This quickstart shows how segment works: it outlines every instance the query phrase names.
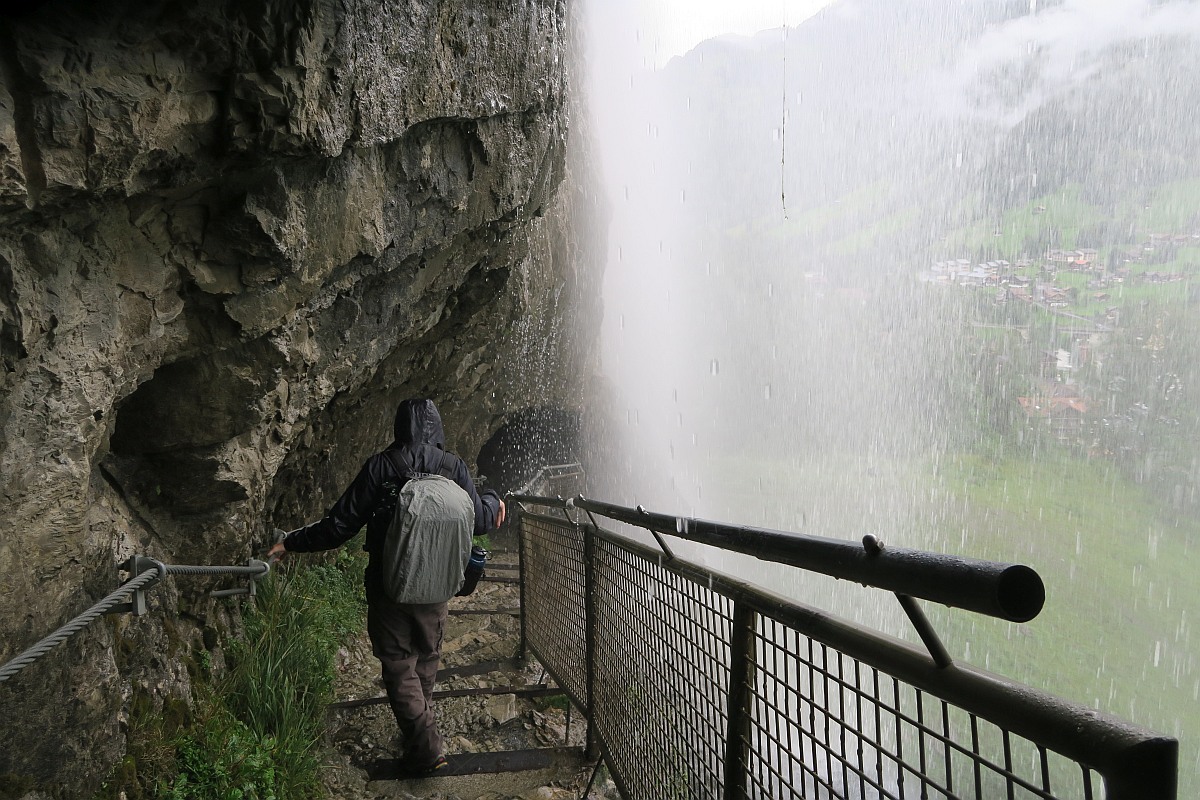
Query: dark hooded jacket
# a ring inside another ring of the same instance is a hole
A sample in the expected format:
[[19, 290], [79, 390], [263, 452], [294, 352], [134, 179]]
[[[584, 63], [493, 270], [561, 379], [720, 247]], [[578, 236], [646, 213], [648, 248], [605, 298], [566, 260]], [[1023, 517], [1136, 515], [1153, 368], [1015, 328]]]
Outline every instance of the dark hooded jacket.
[[[384, 540], [391, 517], [389, 485], [399, 487], [407, 480], [406, 475], [414, 473], [438, 473], [445, 453], [445, 438], [441, 418], [433, 402], [427, 399], [404, 400], [398, 408], [394, 425], [394, 441], [387, 449], [368, 458], [351, 485], [321, 520], [293, 531], [285, 538], [285, 547], [292, 552], [312, 552], [336, 548], [355, 536], [363, 525], [367, 524], [366, 551], [376, 552]], [[480, 535], [494, 528], [499, 511], [499, 497], [492, 489], [477, 493], [464, 461], [452, 456], [450, 477], [469, 494], [475, 507], [475, 534]]]

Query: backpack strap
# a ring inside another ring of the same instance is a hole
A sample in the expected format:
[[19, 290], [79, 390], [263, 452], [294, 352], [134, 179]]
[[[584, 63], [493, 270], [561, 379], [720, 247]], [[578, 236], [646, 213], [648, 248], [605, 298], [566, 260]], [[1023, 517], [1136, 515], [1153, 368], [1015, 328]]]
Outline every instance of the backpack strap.
[[444, 477], [453, 480], [457, 464], [460, 460], [456, 455], [448, 451], [443, 450], [439, 465], [437, 472]]
[[[432, 445], [424, 445], [424, 447], [438, 451], [440, 455], [434, 473], [453, 480], [460, 459], [454, 453], [440, 449]], [[384, 452], [404, 483], [417, 473], [414, 464], [403, 458], [403, 451], [398, 449]]]
[[398, 485], [402, 485], [414, 475], [414, 465], [409, 461], [403, 458], [403, 451], [397, 449], [384, 451], [384, 455], [388, 458], [391, 463], [400, 477], [400, 481]]

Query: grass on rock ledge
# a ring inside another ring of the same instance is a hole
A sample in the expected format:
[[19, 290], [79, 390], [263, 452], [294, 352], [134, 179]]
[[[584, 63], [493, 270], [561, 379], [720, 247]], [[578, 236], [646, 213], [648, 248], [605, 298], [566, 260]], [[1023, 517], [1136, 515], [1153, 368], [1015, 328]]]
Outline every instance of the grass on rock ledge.
[[332, 700], [335, 655], [342, 642], [364, 626], [365, 604], [361, 579], [366, 555], [348, 548], [339, 552], [335, 561], [309, 566], [294, 560], [288, 571], [279, 570], [259, 584], [256, 605], [246, 608], [243, 636], [228, 645], [228, 673], [199, 687], [190, 725], [171, 735], [159, 725], [131, 722], [131, 750], [99, 797], [161, 797], [170, 800], [294, 800], [321, 796], [318, 758], [327, 704]]

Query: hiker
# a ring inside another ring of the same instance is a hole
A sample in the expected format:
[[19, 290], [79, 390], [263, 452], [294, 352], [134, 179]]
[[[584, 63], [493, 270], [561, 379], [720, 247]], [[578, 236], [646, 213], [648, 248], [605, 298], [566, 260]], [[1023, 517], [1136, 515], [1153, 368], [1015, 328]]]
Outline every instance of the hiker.
[[395, 603], [383, 592], [382, 551], [392, 517], [394, 489], [404, 485], [412, 474], [443, 474], [464, 489], [474, 506], [474, 535], [480, 535], [502, 524], [505, 514], [504, 502], [490, 488], [477, 493], [464, 461], [446, 451], [442, 420], [431, 399], [410, 399], [399, 403], [394, 424], [394, 441], [386, 450], [369, 457], [355, 479], [322, 520], [294, 530], [268, 551], [268, 557], [280, 557], [290, 552], [314, 552], [336, 548], [355, 536], [365, 523], [367, 527], [365, 549], [371, 554], [365, 576], [368, 611], [367, 628], [374, 652], [381, 662], [383, 682], [405, 744], [404, 765], [411, 774], [428, 775], [447, 765], [431, 702], [448, 608], [447, 602]]

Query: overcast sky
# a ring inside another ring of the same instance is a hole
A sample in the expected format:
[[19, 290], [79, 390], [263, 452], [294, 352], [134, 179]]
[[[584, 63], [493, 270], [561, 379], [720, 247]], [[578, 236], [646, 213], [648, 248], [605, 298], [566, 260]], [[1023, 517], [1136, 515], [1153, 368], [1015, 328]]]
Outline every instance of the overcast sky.
[[616, 11], [624, 6], [624, 12], [633, 15], [622, 27], [634, 38], [649, 66], [661, 66], [673, 56], [684, 54], [705, 39], [728, 34], [752, 35], [760, 30], [798, 25], [835, 0], [642, 0], [628, 4], [599, 2], [599, 8]]

